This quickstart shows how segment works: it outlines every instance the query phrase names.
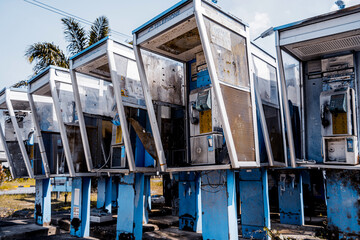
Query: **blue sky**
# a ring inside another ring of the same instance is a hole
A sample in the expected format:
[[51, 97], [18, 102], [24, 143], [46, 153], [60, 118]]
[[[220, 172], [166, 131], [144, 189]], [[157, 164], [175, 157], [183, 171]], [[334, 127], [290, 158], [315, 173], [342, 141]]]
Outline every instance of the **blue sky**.
[[[65, 50], [66, 44], [63, 33], [63, 27], [60, 20], [61, 16], [32, 5], [22, 0], [0, 0], [0, 27], [1, 31], [0, 44], [0, 89], [13, 84], [19, 81], [28, 79], [32, 72], [33, 66], [29, 64], [24, 56], [25, 50], [28, 46], [36, 42], [46, 41], [55, 43]], [[255, 0], [251, 1], [239, 0], [218, 0], [218, 5], [224, 9], [250, 24], [250, 29], [253, 39], [262, 32], [272, 26], [276, 26], [321, 14], [337, 9], [334, 4], [335, 0]], [[38, 0], [50, 5], [88, 20], [93, 21], [99, 16], [104, 15], [109, 18], [111, 29], [131, 35], [131, 31], [166, 9], [178, 2], [180, 0], [135, 0], [131, 1], [117, 0]], [[273, 37], [258, 40], [255, 42], [269, 52], [274, 53], [274, 42]], [[344, 0], [347, 6], [360, 4], [360, 0]]]

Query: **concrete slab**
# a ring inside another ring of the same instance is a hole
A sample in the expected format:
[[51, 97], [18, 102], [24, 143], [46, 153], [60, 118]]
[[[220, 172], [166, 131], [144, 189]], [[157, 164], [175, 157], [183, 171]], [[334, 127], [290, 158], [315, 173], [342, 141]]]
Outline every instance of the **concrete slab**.
[[149, 222], [151, 224], [153, 224], [159, 226], [159, 228], [167, 228], [173, 226], [178, 226], [179, 224], [179, 220], [178, 216], [167, 215], [165, 216], [158, 216], [150, 217]]
[[5, 240], [14, 239], [21, 239], [42, 238], [46, 236], [54, 235], [58, 233], [58, 229], [57, 228], [53, 226], [43, 227], [35, 224], [35, 222], [32, 218], [31, 220], [14, 220], [2, 221], [2, 225], [0, 229], [0, 240], [7, 239]]
[[202, 234], [193, 232], [183, 231], [180, 230], [176, 227], [170, 227], [172, 228], [161, 229], [161, 231], [159, 231], [147, 232], [143, 233], [143, 240], [157, 240], [155, 239], [162, 240], [176, 240], [180, 239], [185, 240], [201, 240], [202, 238]]

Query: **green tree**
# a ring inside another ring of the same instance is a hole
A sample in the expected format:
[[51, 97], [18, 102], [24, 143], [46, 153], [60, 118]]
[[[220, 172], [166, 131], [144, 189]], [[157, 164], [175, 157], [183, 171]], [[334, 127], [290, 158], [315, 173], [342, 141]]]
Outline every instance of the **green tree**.
[[33, 63], [35, 60], [35, 65], [33, 69], [35, 75], [50, 65], [55, 65], [61, 67], [68, 68], [69, 66], [68, 59], [65, 55], [63, 51], [56, 45], [52, 43], [46, 42], [38, 42], [28, 47], [26, 51], [25, 55], [30, 63]]
[[[64, 31], [65, 39], [68, 43], [67, 48], [68, 54], [71, 56], [80, 52], [89, 46], [99, 41], [105, 37], [108, 36], [110, 31], [108, 18], [104, 16], [99, 16], [94, 22], [90, 29], [89, 33], [87, 35], [85, 28], [76, 20], [72, 18], [62, 18], [61, 20], [64, 26]], [[26, 49], [25, 56], [28, 59], [29, 63], [35, 63], [33, 70], [35, 75], [50, 65], [53, 65], [66, 68], [69, 68], [69, 59], [63, 51], [58, 46], [53, 43], [45, 42], [38, 42], [31, 45]], [[18, 87], [23, 85], [19, 83], [14, 85], [19, 86]]]

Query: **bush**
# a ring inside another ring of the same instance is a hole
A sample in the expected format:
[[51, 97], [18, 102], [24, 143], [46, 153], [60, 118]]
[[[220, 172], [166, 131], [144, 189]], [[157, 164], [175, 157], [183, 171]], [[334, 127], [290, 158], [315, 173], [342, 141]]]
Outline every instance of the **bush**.
[[1, 163], [0, 166], [0, 186], [6, 179], [6, 173], [4, 168], [3, 167]]

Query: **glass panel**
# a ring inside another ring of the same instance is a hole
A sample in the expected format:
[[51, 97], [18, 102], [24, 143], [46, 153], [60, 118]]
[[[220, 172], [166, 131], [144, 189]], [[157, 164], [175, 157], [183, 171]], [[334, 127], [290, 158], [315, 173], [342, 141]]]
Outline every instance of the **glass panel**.
[[[246, 42], [245, 38], [210, 20], [205, 17], [205, 23], [207, 32], [210, 42], [212, 56], [215, 62], [216, 72], [219, 79], [222, 93], [230, 126], [230, 130], [233, 138], [238, 161], [256, 161], [255, 150], [255, 143], [253, 117], [251, 96], [248, 64]], [[231, 87], [222, 83], [231, 84]], [[241, 87], [241, 89], [236, 88]]]
[[[254, 75], [255, 85], [257, 89], [260, 94], [262, 102], [271, 144], [274, 160], [278, 162], [285, 162], [282, 133], [281, 117], [280, 113], [279, 98], [277, 80], [276, 72], [276, 68], [257, 57], [253, 55], [254, 67]], [[262, 162], [268, 162], [265, 146], [261, 149], [263, 149], [263, 154], [261, 154]], [[259, 139], [261, 146], [262, 144], [263, 138]]]
[[231, 31], [226, 28], [219, 25], [206, 18], [205, 19], [205, 23], [215, 63], [216, 68], [216, 72], [220, 81], [225, 82], [232, 85], [241, 87], [250, 88], [248, 64], [246, 45], [246, 39], [243, 37]]
[[[77, 80], [82, 108], [84, 117], [92, 162], [94, 169], [106, 169], [111, 168], [112, 158], [112, 153], [120, 149], [122, 143], [122, 134], [115, 99], [113, 85], [112, 83], [108, 81], [77, 73]], [[80, 132], [77, 123], [68, 128], [68, 136], [71, 149], [77, 148], [78, 143], [81, 142]], [[78, 168], [80, 162], [84, 162], [85, 158], [82, 151], [74, 151], [75, 156], [74, 157], [79, 163], [75, 163], [75, 168]], [[124, 168], [125, 160], [124, 164], [120, 167]]]
[[[21, 152], [19, 143], [16, 136], [14, 127], [8, 111], [1, 111], [2, 118], [1, 116], [1, 122], [4, 133], [5, 138], [7, 147], [8, 148], [13, 165], [13, 169], [15, 173], [16, 177], [28, 177], [28, 173], [26, 168], [25, 161]], [[31, 131], [31, 115], [27, 112], [14, 112], [17, 117], [18, 123], [22, 136], [24, 136]], [[30, 128], [29, 126], [30, 123]]]
[[[60, 135], [59, 124], [57, 119], [52, 97], [36, 95], [33, 95], [34, 103], [36, 109], [37, 117], [38, 122], [39, 120], [40, 129], [45, 150], [46, 155], [48, 162], [51, 174], [64, 174], [68, 173], [65, 155]], [[35, 147], [35, 156], [39, 155]], [[41, 170], [37, 170], [37, 174], [38, 172]]]
[[295, 150], [297, 158], [301, 158], [301, 105], [300, 82], [300, 62], [288, 54], [286, 52], [282, 51], [286, 85], [287, 90], [288, 100], [292, 122], [292, 128], [294, 139]]

